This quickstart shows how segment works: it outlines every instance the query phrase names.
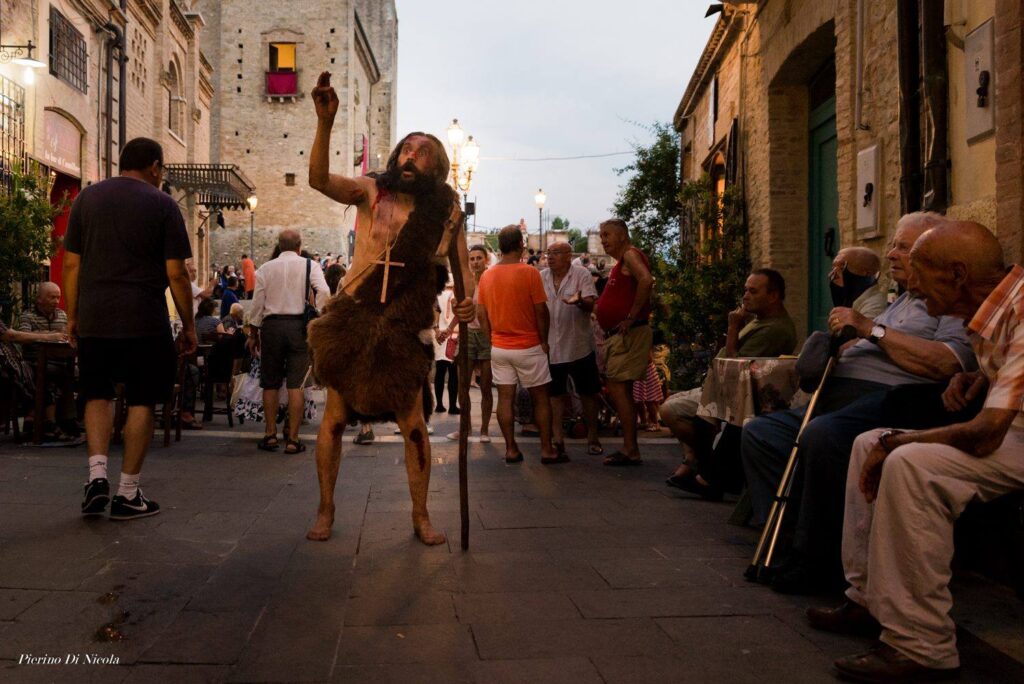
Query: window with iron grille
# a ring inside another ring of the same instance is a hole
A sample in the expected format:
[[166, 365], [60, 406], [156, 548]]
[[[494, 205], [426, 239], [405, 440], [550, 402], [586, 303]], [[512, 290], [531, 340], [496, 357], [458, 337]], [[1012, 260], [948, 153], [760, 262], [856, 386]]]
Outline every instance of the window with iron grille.
[[72, 23], [55, 8], [51, 6], [49, 28], [49, 63], [50, 73], [82, 92], [87, 92], [88, 86], [87, 75], [88, 59], [86, 42], [82, 34], [74, 27]]
[[24, 166], [26, 160], [25, 155], [25, 92], [23, 88], [9, 79], [0, 76], [0, 187], [9, 187], [11, 170], [17, 166]]

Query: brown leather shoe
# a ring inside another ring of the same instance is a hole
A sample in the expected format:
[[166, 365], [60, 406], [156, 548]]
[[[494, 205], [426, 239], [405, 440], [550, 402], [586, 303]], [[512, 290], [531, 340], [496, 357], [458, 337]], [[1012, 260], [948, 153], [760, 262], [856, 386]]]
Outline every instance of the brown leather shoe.
[[809, 624], [814, 628], [819, 630], [843, 634], [866, 636], [877, 638], [881, 631], [881, 626], [871, 615], [867, 609], [852, 601], [848, 600], [836, 608], [827, 608], [811, 607], [806, 610], [806, 614]]
[[867, 653], [841, 658], [835, 661], [834, 666], [840, 677], [845, 679], [872, 684], [880, 684], [943, 681], [959, 677], [960, 668], [940, 669], [925, 667], [886, 644], [880, 643]]

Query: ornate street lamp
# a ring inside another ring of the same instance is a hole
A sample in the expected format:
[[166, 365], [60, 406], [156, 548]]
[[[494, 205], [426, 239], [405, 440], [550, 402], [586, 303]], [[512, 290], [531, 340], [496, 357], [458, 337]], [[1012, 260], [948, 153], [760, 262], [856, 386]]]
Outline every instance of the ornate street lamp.
[[539, 189], [534, 197], [535, 203], [538, 208], [538, 217], [540, 250], [541, 252], [545, 251], [543, 221], [543, 208], [546, 201], [546, 195], [542, 189]]
[[249, 258], [255, 259], [254, 248], [254, 220], [255, 212], [258, 203], [258, 199], [255, 194], [248, 196], [247, 201], [250, 211], [250, 228], [249, 251]]
[[463, 193], [464, 205], [468, 204], [468, 194], [479, 162], [480, 148], [472, 135], [467, 135], [459, 124], [457, 119], [453, 119], [447, 130], [447, 136], [449, 145], [451, 173], [450, 182], [455, 189]]

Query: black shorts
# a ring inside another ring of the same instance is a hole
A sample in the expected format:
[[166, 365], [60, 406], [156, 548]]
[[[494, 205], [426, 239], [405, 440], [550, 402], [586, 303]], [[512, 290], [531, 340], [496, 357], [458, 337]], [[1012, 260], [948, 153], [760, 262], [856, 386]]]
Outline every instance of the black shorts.
[[172, 393], [177, 365], [177, 354], [170, 330], [164, 335], [134, 338], [80, 338], [78, 342], [79, 367], [81, 392], [86, 401], [96, 399], [112, 400], [115, 396], [115, 384], [124, 384], [125, 399], [128, 406], [154, 406], [170, 399]]
[[298, 389], [302, 387], [309, 365], [309, 356], [303, 320], [299, 317], [266, 317], [263, 322], [260, 332], [260, 369], [261, 373], [260, 386], [264, 389], [280, 389], [282, 383], [286, 382], [287, 389]]
[[551, 396], [561, 396], [568, 393], [568, 378], [572, 378], [576, 394], [583, 395], [599, 394], [601, 387], [595, 352], [592, 352], [586, 356], [570, 362], [549, 365], [552, 379], [549, 392]]

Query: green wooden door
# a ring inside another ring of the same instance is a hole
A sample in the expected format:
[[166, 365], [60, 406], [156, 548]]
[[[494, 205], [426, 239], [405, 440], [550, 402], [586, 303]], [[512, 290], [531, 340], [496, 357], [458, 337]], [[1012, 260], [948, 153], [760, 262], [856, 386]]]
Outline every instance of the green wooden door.
[[832, 306], [827, 277], [835, 253], [839, 249], [837, 167], [837, 143], [835, 101], [833, 96], [814, 109], [810, 116], [809, 205], [808, 240], [808, 332], [827, 329], [827, 316]]

